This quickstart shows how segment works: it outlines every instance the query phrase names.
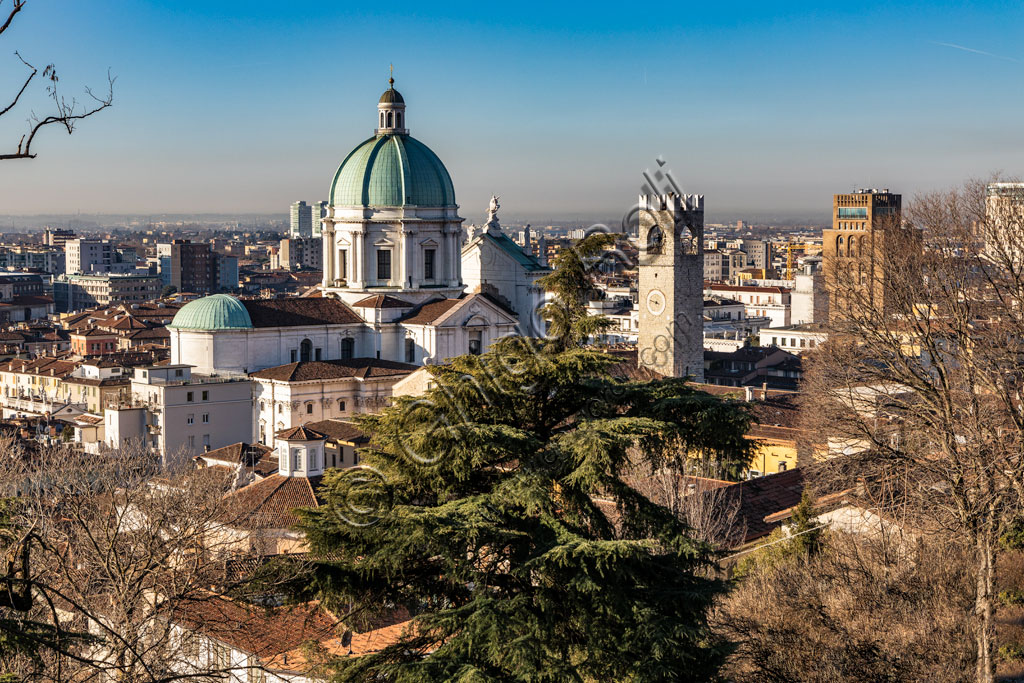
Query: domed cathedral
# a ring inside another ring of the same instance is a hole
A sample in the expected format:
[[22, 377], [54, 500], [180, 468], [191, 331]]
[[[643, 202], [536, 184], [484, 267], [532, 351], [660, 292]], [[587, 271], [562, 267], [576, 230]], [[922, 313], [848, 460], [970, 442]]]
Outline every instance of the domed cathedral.
[[499, 296], [488, 293], [464, 293], [460, 255], [462, 229], [452, 181], [443, 163], [428, 147], [408, 134], [405, 102], [392, 80], [377, 105], [375, 134], [346, 156], [333, 178], [327, 216], [323, 222], [324, 272], [321, 297], [240, 301], [224, 294], [206, 297], [183, 306], [170, 325], [173, 363], [193, 365], [198, 372], [256, 372], [285, 365], [326, 362], [361, 368], [395, 363], [418, 365], [443, 362], [457, 355], [485, 352], [496, 339], [516, 333], [517, 313]]
[[443, 163], [431, 149], [408, 134], [405, 101], [390, 78], [389, 87], [378, 100], [374, 135], [360, 144], [344, 158], [334, 177], [329, 194], [329, 204], [323, 226], [324, 263], [323, 292], [356, 306], [370, 295], [390, 295], [415, 306], [433, 299], [458, 297], [463, 291], [460, 257], [462, 220], [458, 213], [453, 182]]

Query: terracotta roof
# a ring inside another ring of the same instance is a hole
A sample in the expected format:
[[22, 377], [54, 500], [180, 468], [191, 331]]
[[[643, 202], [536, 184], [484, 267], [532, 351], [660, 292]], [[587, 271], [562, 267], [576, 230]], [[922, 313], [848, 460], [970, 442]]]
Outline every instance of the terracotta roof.
[[107, 325], [107, 328], [121, 330], [138, 330], [147, 329], [148, 327], [145, 323], [138, 319], [131, 316], [127, 316]]
[[159, 327], [155, 328], [148, 328], [138, 329], [123, 336], [131, 340], [140, 339], [169, 339], [170, 335], [170, 331], [165, 327]]
[[335, 441], [356, 444], [363, 444], [368, 442], [369, 438], [352, 422], [334, 419], [308, 423], [304, 426], [306, 426], [324, 435], [330, 439]]
[[85, 337], [92, 337], [96, 336], [109, 337], [117, 337], [116, 333], [107, 330], [103, 330], [96, 328], [91, 328], [84, 330], [76, 330], [71, 333], [72, 336]]
[[245, 466], [261, 476], [266, 477], [278, 472], [278, 460], [273, 449], [262, 444], [250, 444], [241, 442], [227, 446], [194, 456], [193, 460], [201, 460], [209, 462], [215, 466], [221, 464], [236, 467], [240, 463], [244, 462]]
[[315, 430], [308, 428], [304, 425], [300, 425], [287, 429], [282, 430], [274, 434], [276, 438], [288, 441], [312, 441], [325, 439], [325, 435]]
[[290, 529], [299, 521], [293, 512], [297, 508], [312, 508], [319, 507], [320, 501], [315, 493], [322, 477], [286, 477], [279, 474], [275, 474], [231, 493], [226, 497], [230, 508], [221, 519], [225, 524], [232, 527], [251, 530], [264, 529]]
[[342, 624], [331, 614], [313, 602], [291, 607], [270, 608], [250, 605], [212, 594], [206, 598], [181, 601], [171, 612], [172, 621], [193, 631], [215, 639], [234, 648], [258, 657], [265, 663], [275, 660], [276, 656], [299, 648], [308, 641], [318, 641], [337, 636]]
[[438, 299], [427, 302], [399, 318], [398, 322], [409, 324], [430, 324], [437, 320], [454, 308], [465, 301], [464, 297], [457, 299]]
[[413, 304], [389, 295], [374, 295], [361, 300], [353, 304], [354, 307], [369, 308], [412, 308]]
[[370, 378], [407, 375], [416, 370], [418, 366], [410, 364], [371, 358], [355, 358], [341, 360], [296, 362], [257, 371], [249, 374], [253, 378], [283, 381], [305, 381], [350, 378], [366, 379]]
[[764, 518], [799, 504], [804, 488], [804, 476], [801, 468], [795, 468], [784, 472], [758, 477], [721, 489], [720, 505], [727, 506], [738, 503], [738, 518], [746, 528], [743, 542], [749, 542], [767, 535], [780, 525], [779, 521], [769, 522]]
[[254, 328], [357, 323], [361, 323], [362, 319], [338, 299], [322, 298], [286, 298], [270, 300], [241, 300], [248, 312]]
[[797, 441], [800, 433], [798, 429], [786, 427], [757, 424], [752, 424], [746, 436], [753, 439], [779, 440], [788, 441]]

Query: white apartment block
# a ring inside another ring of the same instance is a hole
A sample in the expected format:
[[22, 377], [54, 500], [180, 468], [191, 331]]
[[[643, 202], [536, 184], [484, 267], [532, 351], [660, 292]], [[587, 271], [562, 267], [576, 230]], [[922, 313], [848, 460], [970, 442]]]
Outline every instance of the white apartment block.
[[770, 322], [768, 327], [782, 327], [791, 324], [791, 294], [789, 288], [777, 286], [751, 286], [705, 283], [705, 296], [717, 295], [741, 302], [745, 308], [746, 316], [750, 318], [768, 318]]
[[115, 406], [104, 409], [104, 440], [108, 448], [117, 448], [130, 441], [143, 443], [165, 460], [189, 457], [205, 451], [252, 440], [252, 381], [243, 376], [192, 375], [192, 365], [165, 365], [136, 369], [130, 385], [130, 393]]

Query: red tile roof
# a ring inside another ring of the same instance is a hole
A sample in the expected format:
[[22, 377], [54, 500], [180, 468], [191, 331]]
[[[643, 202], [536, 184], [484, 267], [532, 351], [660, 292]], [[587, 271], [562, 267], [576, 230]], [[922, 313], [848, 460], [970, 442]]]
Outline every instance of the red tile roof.
[[375, 295], [363, 299], [353, 304], [354, 307], [371, 308], [412, 308], [413, 304], [389, 295]]
[[257, 371], [249, 374], [253, 378], [292, 382], [333, 379], [354, 378], [364, 379], [371, 378], [408, 375], [419, 367], [411, 364], [371, 358], [355, 358], [341, 360], [296, 362]]
[[398, 319], [399, 322], [410, 324], [423, 325], [432, 323], [440, 318], [457, 306], [465, 302], [465, 298], [457, 299], [439, 299], [430, 301], [411, 311]]
[[241, 529], [255, 530], [264, 529], [290, 529], [299, 521], [293, 511], [298, 508], [319, 508], [320, 502], [315, 492], [322, 478], [285, 477], [279, 474], [275, 474], [231, 493], [227, 495], [228, 508], [221, 520], [228, 526]]
[[334, 441], [355, 444], [362, 444], [367, 443], [369, 439], [354, 423], [346, 421], [333, 419], [316, 422], [307, 423], [306, 426], [325, 435], [330, 439]]
[[254, 328], [357, 323], [361, 323], [362, 319], [342, 302], [336, 299], [324, 298], [286, 298], [269, 300], [240, 300], [248, 312]]
[[300, 425], [287, 429], [281, 430], [275, 434], [275, 437], [287, 441], [312, 441], [325, 439], [325, 435], [315, 430], [308, 428], [304, 425]]

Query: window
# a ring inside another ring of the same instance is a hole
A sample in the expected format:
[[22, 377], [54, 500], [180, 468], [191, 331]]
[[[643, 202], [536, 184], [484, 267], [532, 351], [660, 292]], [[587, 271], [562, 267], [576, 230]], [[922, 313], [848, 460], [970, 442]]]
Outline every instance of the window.
[[209, 399], [209, 392], [208, 390], [204, 390], [203, 392], [202, 390], [202, 401], [208, 401]]
[[391, 249], [377, 249], [377, 281], [389, 281], [391, 278]]
[[788, 465], [785, 461], [780, 461], [778, 464], [778, 472], [785, 472], [787, 469]]
[[352, 359], [354, 356], [354, 345], [355, 343], [353, 338], [343, 338], [341, 342], [341, 359]]
[[319, 469], [319, 464], [318, 451], [314, 449], [309, 451], [308, 460], [309, 470], [315, 470]]
[[302, 468], [301, 459], [301, 451], [297, 448], [293, 448], [292, 450], [293, 470], [298, 470]]
[[312, 348], [312, 342], [308, 339], [304, 339], [300, 344], [300, 362], [308, 362], [311, 360]]
[[312, 414], [313, 412], [313, 404], [311, 403], [307, 403], [305, 407], [306, 407], [306, 414]]
[[187, 392], [186, 397], [187, 402], [193, 402], [194, 400], [194, 393], [192, 392]]
[[415, 339], [405, 339], [405, 363], [415, 363]]
[[315, 351], [314, 355], [314, 359], [317, 361], [321, 361], [322, 357], [322, 352], [321, 348], [316, 348]]
[[277, 407], [278, 407], [278, 414], [280, 414], [283, 412], [283, 408], [282, 404], [279, 403]]
[[208, 424], [210, 420], [209, 419], [209, 414], [202, 414], [202, 421], [203, 423]]
[[290, 362], [293, 363], [297, 362], [298, 358], [296, 349], [291, 349], [290, 352]]
[[195, 447], [195, 436], [193, 435], [189, 435], [187, 440], [188, 444], [188, 447], [191, 449]]
[[338, 408], [340, 412], [345, 412], [346, 408], [346, 402], [343, 400], [339, 400], [338, 404]]
[[[182, 377], [183, 375], [183, 370], [181, 369], [176, 369], [175, 372], [175, 376], [178, 377]], [[143, 374], [144, 378], [146, 376], [146, 372], [144, 370]]]
[[435, 262], [436, 250], [431, 248], [424, 250], [424, 279], [429, 280], [433, 280], [435, 276]]
[[189, 414], [187, 417], [187, 424], [190, 425], [194, 424], [194, 414]]
[[211, 444], [210, 438], [210, 434], [204, 434], [202, 438], [202, 443], [205, 449], [208, 449]]

